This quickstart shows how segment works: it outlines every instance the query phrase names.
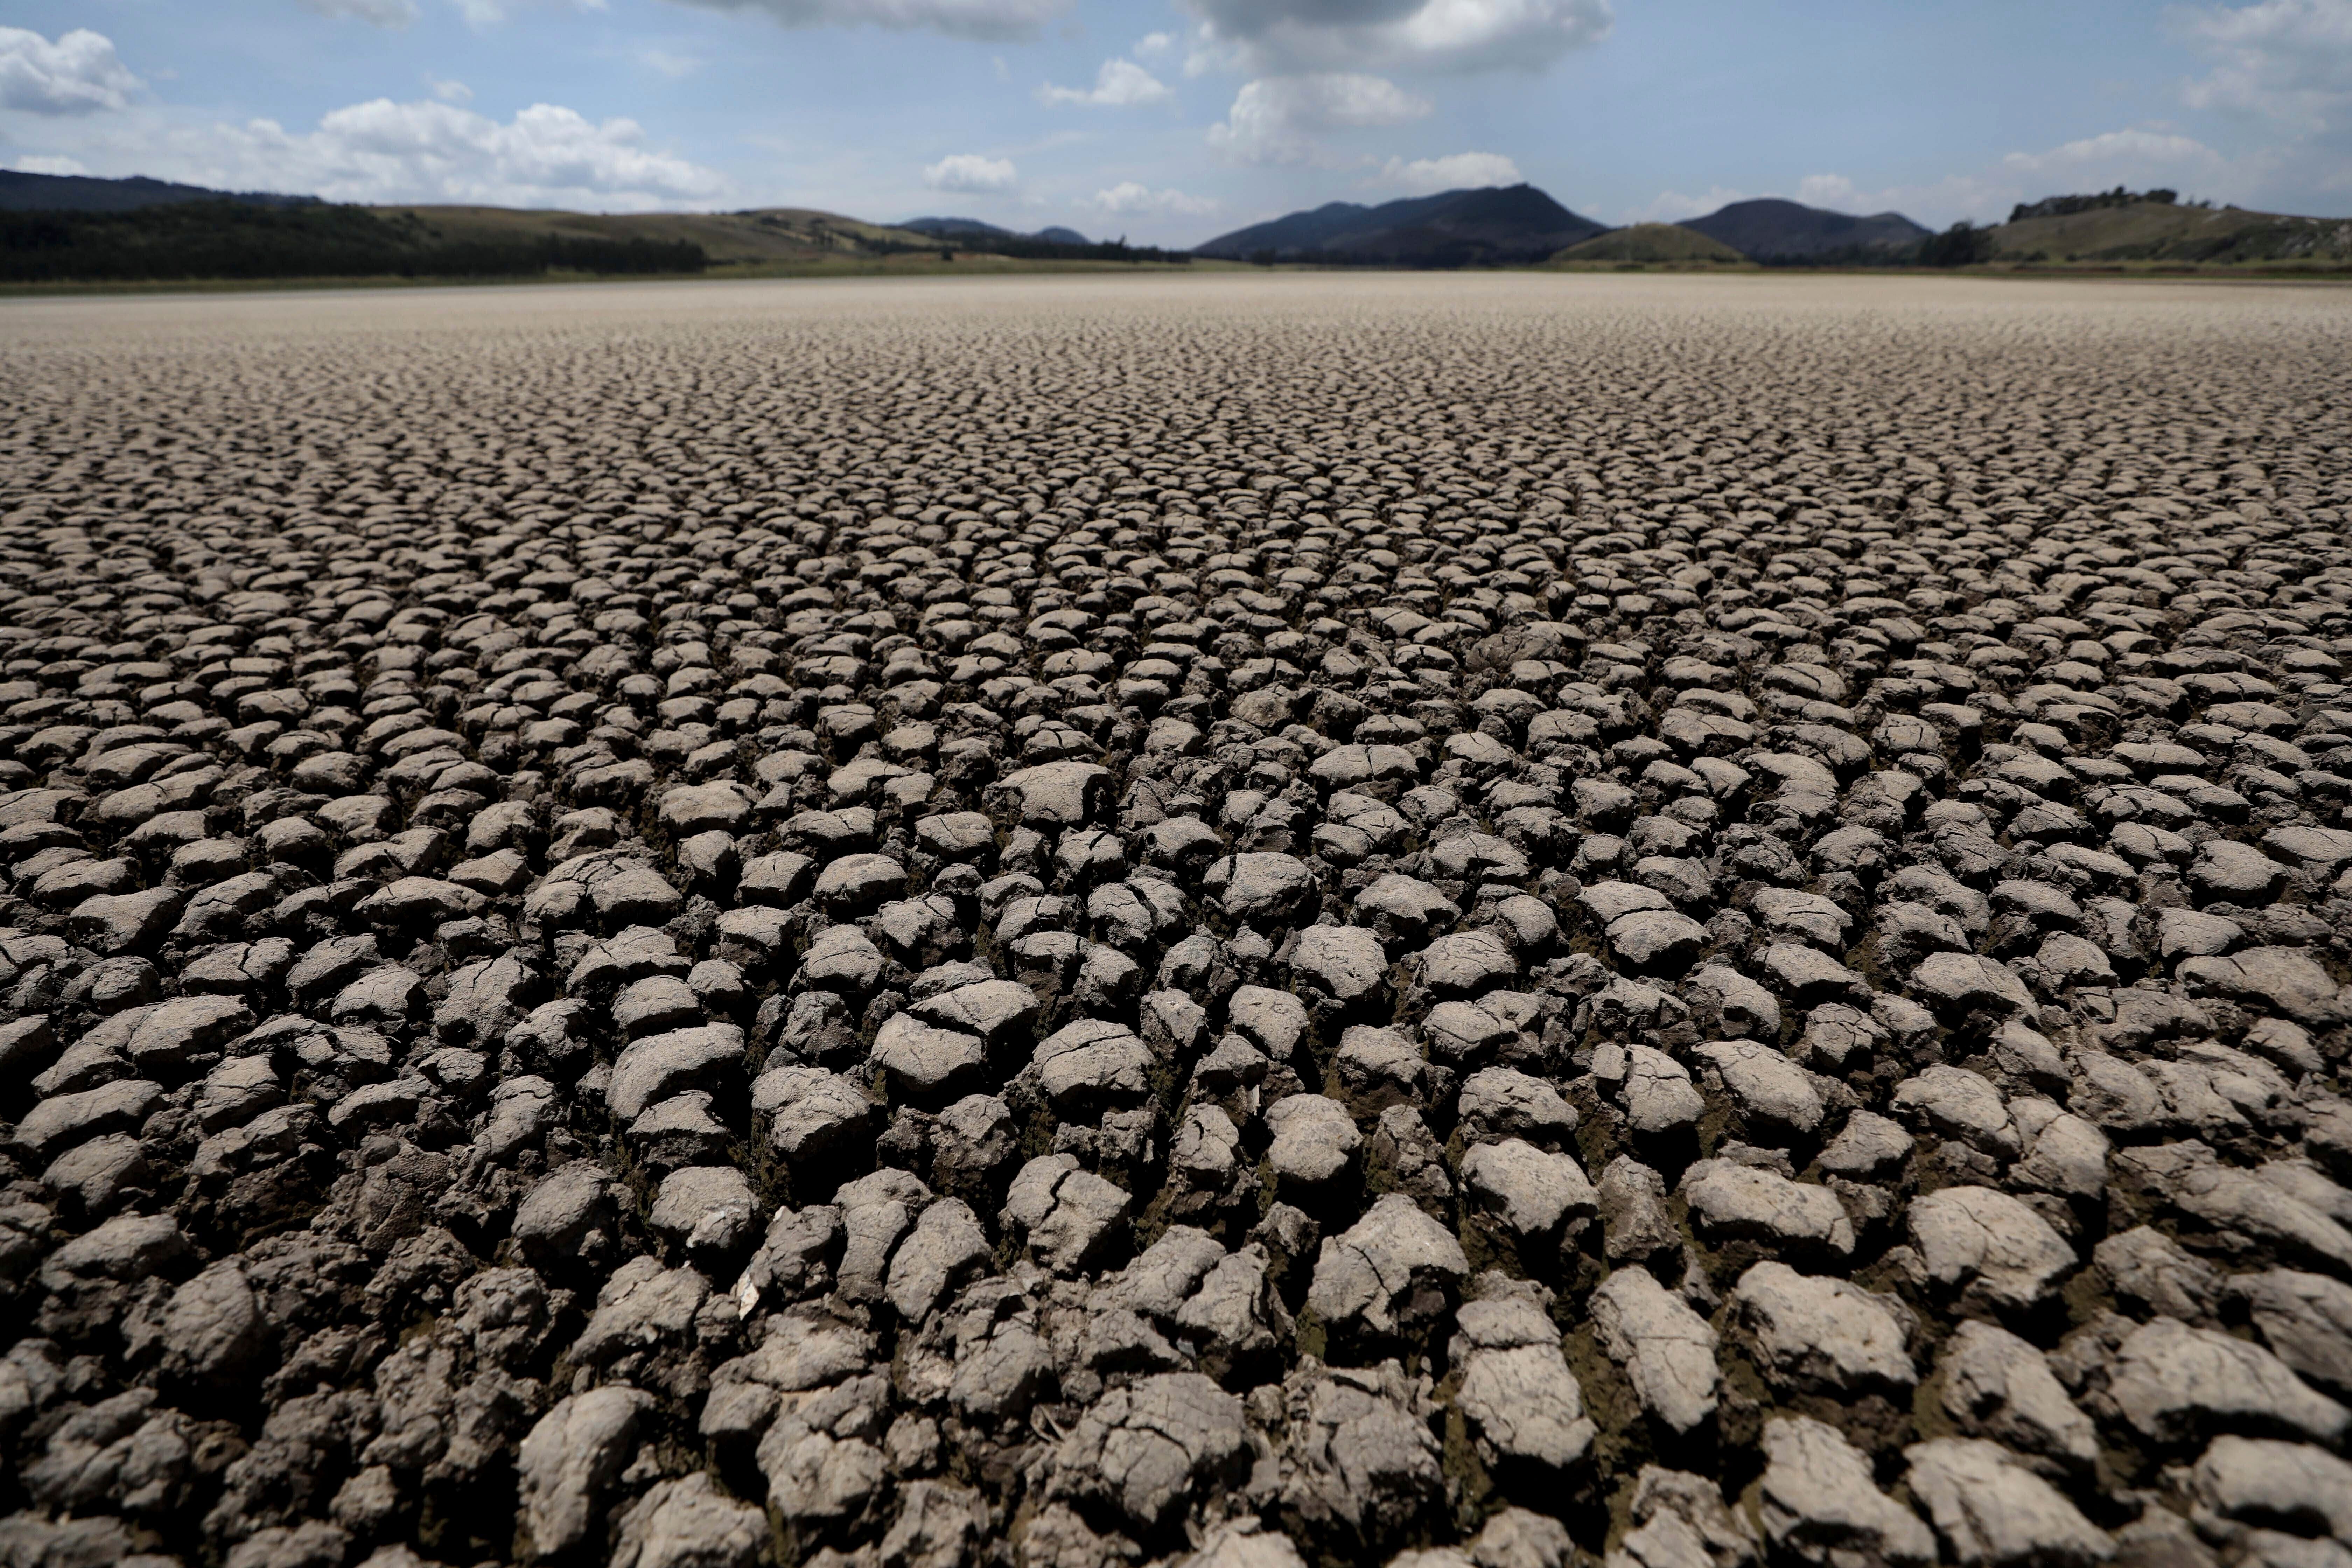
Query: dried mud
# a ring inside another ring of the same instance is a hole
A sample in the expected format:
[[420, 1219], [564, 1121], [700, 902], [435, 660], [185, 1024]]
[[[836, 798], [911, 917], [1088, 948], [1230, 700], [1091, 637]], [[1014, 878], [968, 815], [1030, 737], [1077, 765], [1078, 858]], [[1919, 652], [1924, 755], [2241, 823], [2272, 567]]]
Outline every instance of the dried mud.
[[0, 305], [0, 1565], [548, 1563], [675, 1568], [1398, 1563], [1446, 1567], [2342, 1563], [2352, 1560], [2352, 1109], [2341, 1096], [2352, 1021], [2352, 294], [2324, 289], [1856, 279], [1286, 277], [667, 287]]

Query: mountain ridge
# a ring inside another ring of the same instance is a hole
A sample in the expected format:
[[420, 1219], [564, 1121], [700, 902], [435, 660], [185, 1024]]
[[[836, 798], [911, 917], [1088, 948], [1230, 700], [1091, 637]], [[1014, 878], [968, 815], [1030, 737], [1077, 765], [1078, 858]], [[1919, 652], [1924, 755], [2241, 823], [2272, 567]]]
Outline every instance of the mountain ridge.
[[895, 227], [943, 238], [977, 237], [992, 239], [1034, 240], [1053, 244], [1087, 246], [1095, 243], [1079, 232], [1062, 226], [1049, 226], [1030, 235], [972, 218], [959, 216], [920, 216], [899, 223]]
[[1558, 251], [1608, 231], [1606, 226], [1574, 213], [1530, 184], [1466, 188], [1368, 206], [1339, 201], [1230, 232], [1193, 247], [1193, 254], [1223, 260], [1320, 260], [1365, 265], [1450, 266], [1540, 262]]
[[1070, 261], [1265, 261], [1420, 268], [1473, 266], [1686, 266], [1742, 260], [1768, 265], [1835, 266], [2340, 266], [2352, 261], [2352, 218], [2315, 218], [2179, 202], [2172, 191], [2091, 193], [2018, 205], [2007, 223], [1934, 233], [1898, 212], [1853, 216], [1776, 197], [1744, 200], [1675, 225], [1605, 226], [1574, 212], [1532, 184], [1466, 188], [1370, 205], [1336, 200], [1229, 232], [1185, 252], [1093, 241], [1057, 225], [1027, 235], [972, 217], [938, 215], [883, 225], [832, 213], [782, 207], [709, 212], [583, 213], [554, 209], [432, 205], [345, 206], [304, 195], [231, 192], [145, 177], [114, 178], [0, 170], [1, 251], [58, 245], [57, 224], [128, 221], [129, 216], [184, 205], [196, 210], [170, 223], [260, 233], [267, 214], [365, 213], [403, 226], [399, 252], [452, 247], [531, 247], [569, 259], [603, 256], [638, 270], [655, 247], [698, 247], [708, 266], [908, 266], [947, 258], [989, 266]]

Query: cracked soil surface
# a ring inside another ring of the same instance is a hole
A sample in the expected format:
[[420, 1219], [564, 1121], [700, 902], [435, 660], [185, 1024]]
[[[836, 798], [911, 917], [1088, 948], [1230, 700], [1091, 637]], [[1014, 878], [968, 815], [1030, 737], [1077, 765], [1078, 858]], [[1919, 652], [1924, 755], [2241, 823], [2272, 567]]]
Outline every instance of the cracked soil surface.
[[659, 1568], [1406, 1564], [1411, 1568], [2049, 1568], [2352, 1565], [2352, 292], [2329, 289], [1896, 279], [1296, 276], [430, 291], [0, 305], [0, 1568], [333, 1568], [541, 1562]]

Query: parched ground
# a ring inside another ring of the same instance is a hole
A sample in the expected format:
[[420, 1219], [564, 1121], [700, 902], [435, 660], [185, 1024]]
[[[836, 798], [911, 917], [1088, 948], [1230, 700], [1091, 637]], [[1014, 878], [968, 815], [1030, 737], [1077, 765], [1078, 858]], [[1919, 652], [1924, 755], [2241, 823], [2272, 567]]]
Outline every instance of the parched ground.
[[1292, 276], [520, 289], [0, 305], [0, 1566], [297, 1568], [540, 1562], [661, 1568], [1380, 1564], [1435, 1568], [2077, 1568], [2352, 1563], [2352, 291], [1879, 279]]

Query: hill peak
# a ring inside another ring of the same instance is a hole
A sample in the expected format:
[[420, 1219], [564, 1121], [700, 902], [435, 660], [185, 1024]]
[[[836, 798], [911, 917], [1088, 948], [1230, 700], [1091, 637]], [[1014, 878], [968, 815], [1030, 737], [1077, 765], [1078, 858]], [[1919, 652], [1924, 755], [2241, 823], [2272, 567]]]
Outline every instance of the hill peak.
[[1927, 237], [1930, 231], [1899, 213], [1888, 212], [1864, 216], [1815, 207], [1781, 197], [1761, 197], [1732, 203], [1706, 216], [1684, 220], [1680, 226], [1699, 232], [1756, 260], [1822, 260], [1903, 251]]
[[1194, 248], [1197, 255], [1236, 260], [1308, 260], [1406, 267], [1451, 267], [1537, 261], [1604, 231], [1604, 226], [1574, 213], [1534, 185], [1522, 184], [1459, 189], [1370, 205], [1339, 201], [1228, 233]]

